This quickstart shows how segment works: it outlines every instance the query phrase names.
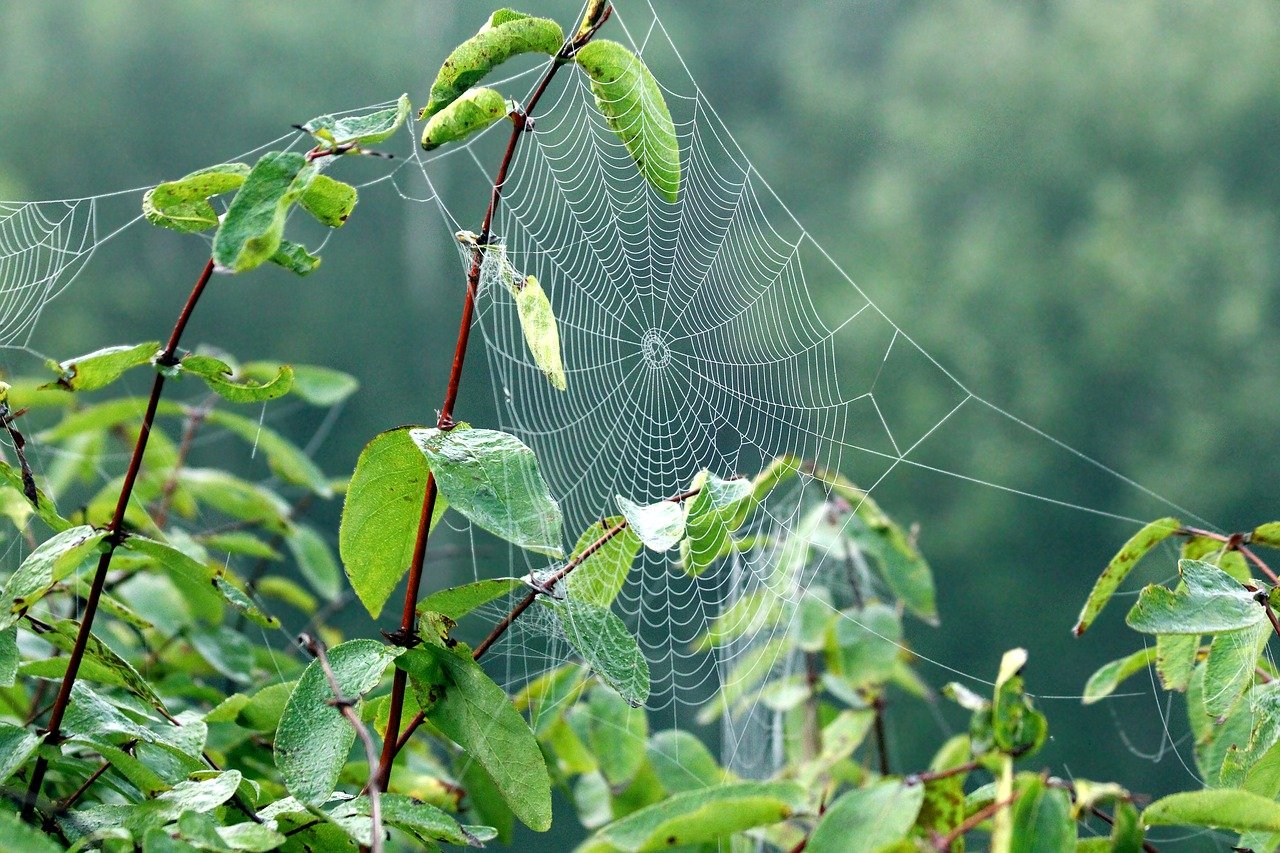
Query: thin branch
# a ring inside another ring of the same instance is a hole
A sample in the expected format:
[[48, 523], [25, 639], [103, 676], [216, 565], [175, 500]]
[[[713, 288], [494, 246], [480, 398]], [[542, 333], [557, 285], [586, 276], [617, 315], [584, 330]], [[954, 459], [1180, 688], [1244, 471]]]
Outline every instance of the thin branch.
[[[520, 140], [525, 132], [533, 128], [530, 117], [560, 67], [581, 47], [595, 35], [597, 27], [593, 27], [567, 40], [521, 107], [511, 113], [513, 128], [503, 157], [494, 180], [488, 206], [467, 277], [462, 313], [445, 398], [437, 419], [437, 427], [444, 431], [454, 427], [453, 414], [457, 399], [475, 311], [475, 301], [487, 245], [492, 237], [492, 226], [502, 200], [502, 192]], [[407, 582], [399, 630], [390, 636], [402, 645], [412, 645], [415, 641], [416, 611], [432, 518], [437, 500], [437, 488], [434, 476], [428, 475]], [[389, 722], [377, 773], [384, 788], [388, 782], [400, 739], [400, 721], [408, 681], [406, 671], [396, 668], [389, 703]], [[594, 24], [603, 23], [611, 8], [605, 5]]]
[[301, 646], [318, 660], [335, 698], [328, 703], [336, 708], [355, 729], [364, 747], [371, 772], [370, 783], [367, 787], [372, 825], [371, 853], [383, 853], [383, 832], [381, 812], [381, 786], [373, 771], [378, 761], [378, 752], [368, 729], [361, 720], [355, 709], [355, 701], [344, 696], [329, 662], [323, 645], [313, 637], [304, 634], [299, 637]]
[[105, 759], [100, 766], [71, 794], [58, 806], [58, 810], [64, 812], [70, 809], [75, 803], [112, 764]]
[[954, 843], [964, 835], [1001, 810], [1013, 804], [1022, 792], [1015, 792], [1005, 800], [993, 802], [986, 807], [976, 812], [935, 843], [935, 849], [943, 853], [951, 850]]
[[[79, 629], [58, 694], [50, 713], [45, 743], [55, 747], [62, 739], [60, 727], [84, 656], [114, 551], [123, 540], [124, 517], [138, 476], [165, 382], [165, 375], [162, 369], [157, 369], [148, 403], [115, 509], [107, 530], [107, 550], [101, 555], [92, 582]], [[214, 263], [211, 257], [206, 263], [176, 321], [167, 344], [157, 357], [156, 362], [158, 368], [174, 365], [181, 336], [214, 270]], [[23, 811], [24, 820], [31, 820], [35, 803], [48, 768], [48, 759], [42, 755], [34, 766]]]
[[904, 778], [904, 784], [909, 785], [921, 784], [948, 778], [957, 775], [970, 772], [982, 766], [981, 761], [975, 760], [954, 767], [936, 771], [928, 771], [910, 775]]

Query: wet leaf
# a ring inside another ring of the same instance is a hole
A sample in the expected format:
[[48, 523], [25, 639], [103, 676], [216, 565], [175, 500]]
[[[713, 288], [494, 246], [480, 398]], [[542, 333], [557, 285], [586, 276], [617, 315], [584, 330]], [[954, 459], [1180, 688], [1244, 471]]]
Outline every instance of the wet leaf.
[[651, 505], [640, 506], [618, 494], [616, 501], [630, 528], [646, 547], [661, 553], [668, 551], [675, 547], [685, 535], [684, 518], [684, 511], [679, 502], [665, 500]]
[[482, 580], [432, 593], [421, 601], [418, 606], [418, 613], [435, 612], [455, 621], [481, 606], [508, 595], [514, 590], [523, 586], [523, 582], [517, 578], [498, 578]]
[[76, 571], [88, 560], [98, 554], [100, 544], [106, 537], [107, 533], [82, 524], [56, 534], [32, 551], [9, 578], [0, 594], [0, 630], [7, 629], [17, 621], [19, 612], [27, 608], [44, 596], [53, 585]]
[[288, 211], [304, 192], [315, 168], [309, 167], [303, 154], [292, 152], [269, 152], [256, 163], [233, 199], [213, 241], [213, 259], [220, 269], [236, 273], [247, 271], [270, 259], [280, 248]]
[[535, 276], [526, 276], [522, 285], [518, 284], [513, 287], [513, 293], [525, 342], [536, 364], [555, 389], [563, 391], [567, 388], [565, 371], [562, 363], [560, 341], [557, 324], [552, 305]]
[[566, 639], [595, 673], [630, 705], [634, 707], [642, 705], [648, 699], [650, 687], [648, 664], [634, 637], [622, 621], [607, 608], [569, 597], [560, 602], [540, 596], [539, 601], [552, 610]]
[[399, 98], [394, 106], [363, 115], [337, 117], [329, 114], [312, 119], [302, 126], [304, 130], [331, 147], [374, 144], [386, 140], [405, 122], [411, 107], [406, 93]]
[[[640, 542], [628, 526], [612, 536], [578, 564], [562, 583], [568, 597], [606, 608], [612, 604], [624, 586], [640, 548]], [[615, 517], [594, 523], [580, 536], [571, 554], [570, 560], [578, 560], [622, 520]]]
[[344, 225], [358, 201], [358, 192], [354, 186], [322, 174], [316, 174], [309, 182], [298, 203], [322, 224], [335, 229]]
[[1165, 634], [1205, 634], [1239, 630], [1256, 625], [1266, 618], [1264, 609], [1240, 583], [1212, 564], [1193, 560], [1180, 560], [1179, 570], [1184, 583], [1174, 590], [1158, 585], [1149, 585], [1142, 590], [1137, 602], [1126, 617], [1127, 624], [1133, 629], [1144, 633]]
[[1245, 790], [1224, 788], [1176, 793], [1158, 800], [1142, 811], [1142, 822], [1149, 826], [1182, 825], [1214, 827], [1240, 832], [1255, 831], [1280, 832], [1280, 803]]
[[259, 383], [255, 380], [233, 381], [234, 370], [231, 366], [219, 359], [206, 355], [190, 354], [180, 360], [182, 372], [198, 376], [214, 391], [229, 401], [237, 403], [257, 403], [277, 398], [289, 392], [293, 382], [293, 370], [287, 365], [282, 366], [276, 376], [266, 383]]

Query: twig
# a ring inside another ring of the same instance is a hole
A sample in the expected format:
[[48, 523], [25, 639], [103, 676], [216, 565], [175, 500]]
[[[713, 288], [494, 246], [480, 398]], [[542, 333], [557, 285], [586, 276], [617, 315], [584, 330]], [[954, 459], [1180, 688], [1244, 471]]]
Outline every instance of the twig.
[[[1110, 826], [1114, 826], [1115, 822], [1114, 818], [1095, 806], [1090, 809], [1092, 814]], [[1159, 853], [1158, 849], [1150, 843], [1145, 840], [1142, 843], [1142, 849], [1147, 853]]]
[[[304, 634], [299, 637], [299, 644], [318, 660], [335, 698], [328, 703], [339, 711], [355, 729], [364, 746], [368, 763], [371, 770], [378, 764], [378, 753], [370, 733], [355, 710], [355, 701], [345, 697], [327, 658], [323, 645], [310, 635]], [[371, 774], [370, 783], [367, 787], [372, 825], [371, 853], [383, 853], [383, 833], [380, 796], [381, 786], [375, 774]]]
[[[519, 142], [525, 131], [533, 129], [530, 117], [560, 67], [596, 33], [594, 25], [587, 31], [568, 39], [524, 102], [523, 107], [511, 113], [513, 128], [493, 185], [488, 206], [467, 277], [462, 313], [445, 398], [437, 419], [437, 429], [446, 430], [454, 426], [453, 414], [459, 390], [475, 309], [475, 301], [487, 245], [492, 238], [492, 226], [502, 199], [502, 191]], [[412, 559], [409, 568], [401, 621], [398, 631], [390, 636], [401, 644], [412, 645], [415, 641], [416, 611], [432, 518], [437, 500], [437, 488], [434, 476], [428, 474]], [[384, 788], [388, 781], [400, 739], [400, 721], [407, 684], [407, 675], [403, 669], [396, 668], [389, 703], [389, 722], [377, 773]], [[612, 9], [606, 5], [595, 23], [602, 23]]]
[[[123, 540], [124, 519], [140, 469], [165, 382], [164, 369], [157, 369], [146, 410], [112, 518], [107, 528], [107, 549], [100, 558], [92, 582], [79, 629], [60, 688], [50, 714], [45, 741], [46, 745], [55, 746], [63, 740], [60, 729], [88, 642], [114, 551]], [[214, 270], [214, 263], [211, 257], [206, 263], [176, 321], [167, 344], [156, 358], [157, 368], [169, 367], [176, 363], [176, 354], [182, 334]], [[34, 811], [34, 805], [48, 767], [48, 759], [42, 755], [34, 766], [23, 811], [23, 819], [30, 820]]]
[[922, 784], [973, 771], [981, 766], [981, 761], [975, 760], [954, 767], [936, 771], [928, 771], [910, 775], [904, 778], [904, 784], [909, 785]]
[[885, 702], [883, 696], [875, 696], [871, 702], [874, 712], [874, 730], [881, 776], [890, 776], [890, 769], [884, 713]]
[[104, 760], [100, 766], [71, 794], [58, 806], [58, 810], [64, 812], [70, 809], [74, 804], [111, 765], [110, 761]]
[[1016, 792], [1003, 801], [996, 801], [972, 815], [935, 843], [935, 849], [943, 853], [951, 850], [952, 846], [958, 839], [1001, 810], [1013, 804], [1022, 792]]

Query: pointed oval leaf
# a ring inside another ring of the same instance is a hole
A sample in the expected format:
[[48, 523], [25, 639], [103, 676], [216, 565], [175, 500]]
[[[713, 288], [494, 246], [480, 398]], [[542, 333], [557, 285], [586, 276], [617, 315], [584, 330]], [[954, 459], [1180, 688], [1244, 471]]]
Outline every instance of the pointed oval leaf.
[[554, 557], [563, 557], [562, 513], [542, 477], [533, 451], [513, 435], [499, 431], [459, 427], [446, 431], [435, 429], [413, 429], [409, 434], [427, 460], [440, 492], [454, 508], [480, 527], [517, 546]]
[[1078, 636], [1084, 632], [1103, 609], [1120, 584], [1141, 559], [1160, 543], [1173, 535], [1183, 527], [1177, 518], [1168, 517], [1151, 522], [1136, 533], [1110, 562], [1100, 575], [1088, 597], [1073, 631]]
[[296, 152], [269, 152], [256, 163], [233, 199], [213, 241], [213, 258], [219, 269], [236, 273], [247, 271], [270, 259], [280, 247], [287, 213], [304, 191], [315, 169], [309, 166], [304, 155]]
[[[362, 451], [346, 493], [339, 533], [339, 553], [352, 587], [370, 614], [376, 618], [410, 564], [419, 524], [429, 471], [427, 463], [411, 436], [414, 427], [402, 427], [378, 434]], [[437, 499], [431, 522], [433, 529], [449, 503], [442, 493]]]
[[807, 849], [816, 853], [858, 853], [863, 850], [869, 853], [903, 837], [914, 824], [924, 800], [925, 788], [920, 785], [906, 785], [902, 781], [894, 780], [847, 792], [832, 803], [810, 837]]
[[363, 115], [337, 117], [330, 115], [316, 117], [302, 126], [303, 130], [310, 133], [319, 140], [333, 147], [352, 145], [374, 144], [386, 140], [404, 123], [410, 110], [410, 104], [407, 94], [402, 94], [394, 106]]
[[232, 367], [220, 359], [204, 355], [190, 354], [183, 357], [180, 363], [182, 371], [198, 376], [214, 391], [227, 400], [238, 403], [257, 403], [277, 398], [289, 392], [293, 382], [293, 370], [288, 364], [281, 366], [277, 375], [264, 384], [254, 380], [236, 381], [231, 378], [235, 372]]
[[1126, 617], [1126, 623], [1135, 630], [1146, 633], [1163, 634], [1205, 634], [1239, 630], [1256, 625], [1266, 618], [1265, 610], [1241, 584], [1219, 568], [1209, 563], [1193, 560], [1180, 560], [1179, 570], [1184, 583], [1174, 590], [1158, 585], [1149, 585], [1142, 590], [1136, 603]]
[[1088, 680], [1083, 691], [1083, 704], [1092, 704], [1112, 694], [1124, 680], [1148, 668], [1156, 659], [1156, 650], [1149, 647], [1117, 660], [1111, 662], [1098, 669]]
[[257, 419], [252, 419], [227, 411], [215, 410], [206, 415], [207, 421], [231, 432], [263, 454], [273, 472], [287, 483], [305, 487], [321, 497], [330, 497], [333, 491], [328, 478], [305, 451], [276, 431], [264, 425]]
[[706, 746], [694, 735], [687, 730], [673, 729], [659, 732], [651, 737], [647, 746], [647, 756], [664, 788], [671, 794], [711, 787], [726, 782], [726, 771], [721, 768]]
[[1066, 790], [1048, 787], [1040, 776], [1026, 773], [1019, 778], [1018, 797], [1012, 808], [1012, 840], [1009, 853], [1050, 853], [1056, 851], [1071, 853], [1075, 850], [1077, 835], [1076, 823], [1071, 812], [1071, 798]]
[[726, 784], [684, 792], [639, 810], [603, 828], [592, 840], [629, 853], [668, 849], [675, 846], [708, 843], [751, 828], [767, 826], [780, 822], [805, 809], [804, 789], [792, 782], [751, 782]]
[[315, 529], [306, 525], [296, 524], [286, 539], [286, 543], [300, 572], [310, 585], [325, 598], [331, 601], [337, 599], [342, 593], [341, 575], [342, 571], [327, 542]]
[[452, 51], [441, 67], [432, 86], [428, 102], [419, 117], [423, 119], [430, 119], [453, 102], [487, 75], [491, 70], [514, 56], [533, 52], [556, 56], [564, 43], [564, 33], [554, 20], [528, 16], [508, 9], [497, 10], [479, 31]]
[[1142, 812], [1142, 822], [1148, 826], [1165, 825], [1182, 825], [1216, 827], [1240, 832], [1255, 831], [1280, 832], [1280, 803], [1246, 790], [1222, 788], [1178, 793], [1163, 798], [1153, 803]]
[[465, 750], [468, 756], [486, 771], [506, 803], [519, 819], [535, 831], [545, 831], [551, 824], [550, 780], [543, 757], [532, 732], [522, 716], [517, 712], [503, 689], [491, 680], [464, 649], [462, 654], [428, 643], [417, 648], [435, 660], [446, 677], [427, 717], [442, 733]]
[[[91, 661], [114, 675], [112, 682], [124, 686], [153, 707], [162, 711], [166, 710], [163, 702], [150, 685], [131, 664], [112, 649], [96, 635], [91, 633], [84, 651], [84, 661]], [[80, 626], [74, 619], [60, 619], [47, 626], [50, 630], [35, 629], [38, 636], [64, 652], [70, 653], [75, 645]]]
[[211, 585], [228, 604], [260, 626], [274, 628], [279, 626], [279, 620], [265, 613], [237, 587], [226, 580], [226, 571], [224, 567], [199, 561], [175, 547], [140, 535], [131, 535], [122, 542], [122, 548], [151, 558], [168, 571], [175, 581], [190, 587], [208, 589]]
[[354, 186], [322, 174], [316, 174], [310, 181], [299, 200], [299, 205], [309, 212], [323, 225], [334, 228], [344, 225], [358, 201], [358, 192]]
[[676, 501], [662, 501], [644, 507], [634, 503], [619, 494], [615, 499], [630, 528], [645, 546], [660, 553], [668, 551], [676, 546], [685, 534], [683, 508]]
[[617, 42], [597, 38], [577, 52], [574, 58], [587, 74], [596, 103], [610, 127], [619, 137], [644, 177], [661, 197], [672, 203], [677, 202], [680, 183], [680, 155], [674, 124], [660, 88], [653, 76], [641, 59]]
[[422, 146], [427, 152], [449, 143], [461, 140], [481, 131], [509, 115], [511, 107], [503, 96], [495, 90], [487, 88], [471, 88], [447, 106], [432, 116], [425, 126], [421, 138]]
[[75, 571], [97, 552], [107, 533], [82, 524], [61, 532], [42, 543], [32, 551], [8, 580], [0, 594], [0, 629], [6, 629], [16, 621], [19, 613], [44, 596], [53, 585]]
[[60, 363], [50, 362], [50, 366], [58, 375], [56, 382], [40, 387], [45, 388], [57, 387], [70, 391], [86, 392], [100, 389], [114, 382], [130, 369], [149, 363], [161, 348], [159, 342], [148, 342], [143, 344], [107, 347]]
[[523, 284], [513, 285], [513, 293], [524, 338], [535, 363], [547, 378], [553, 387], [561, 391], [567, 390], [567, 382], [562, 360], [557, 321], [549, 299], [536, 278], [531, 275], [525, 277]]
[[1213, 638], [1205, 667], [1205, 678], [1203, 688], [1204, 711], [1212, 716], [1218, 717], [1228, 712], [1244, 692], [1253, 682], [1259, 663], [1259, 657], [1272, 633], [1272, 626], [1264, 620], [1248, 628], [1219, 634]]
[[[73, 527], [72, 523], [60, 515], [55, 504], [47, 497], [43, 491], [37, 488], [35, 504], [33, 508], [37, 516], [52, 530], [56, 532], [61, 532]], [[29, 506], [30, 500], [25, 494], [27, 487], [22, 472], [0, 460], [0, 486], [6, 486], [24, 496], [23, 500]]]
[[[611, 605], [625, 584], [640, 548], [640, 542], [628, 525], [600, 544], [601, 540], [623, 520], [616, 516], [595, 523], [580, 536], [571, 554], [570, 560], [581, 560], [564, 581], [564, 588], [568, 597], [606, 608]], [[594, 549], [584, 558], [589, 549]]]
[[[282, 713], [275, 739], [275, 762], [290, 793], [300, 801], [313, 806], [323, 805], [334, 791], [356, 737], [356, 730], [331, 703], [335, 697], [320, 662], [316, 660], [309, 664], [292, 691]], [[354, 700], [374, 688], [399, 651], [372, 640], [353, 640], [331, 648], [326, 654], [335, 679], [345, 699]]]
[[218, 226], [219, 216], [206, 199], [236, 189], [242, 185], [250, 170], [245, 163], [228, 163], [196, 171], [176, 181], [162, 183], [143, 194], [142, 209], [144, 216], [155, 225], [187, 233], [198, 232]]
[[522, 586], [523, 582], [517, 578], [487, 579], [435, 592], [421, 601], [418, 606], [418, 613], [435, 612], [455, 621], [481, 606], [497, 599], [507, 596], [514, 590]]
[[650, 689], [649, 666], [634, 637], [619, 618], [606, 608], [570, 597], [560, 601], [539, 596], [539, 601], [552, 610], [567, 641], [582, 657], [595, 673], [633, 707], [641, 706], [647, 700]]

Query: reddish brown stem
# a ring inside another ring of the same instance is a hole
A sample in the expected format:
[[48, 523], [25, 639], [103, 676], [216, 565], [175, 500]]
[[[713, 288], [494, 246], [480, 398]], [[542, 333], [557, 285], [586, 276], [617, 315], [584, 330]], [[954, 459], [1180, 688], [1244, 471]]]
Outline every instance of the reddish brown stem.
[[[513, 128], [503, 157], [494, 180], [489, 203], [467, 277], [460, 325], [444, 401], [437, 418], [437, 427], [445, 431], [454, 425], [453, 414], [457, 399], [475, 311], [475, 299], [487, 246], [492, 236], [492, 226], [502, 199], [502, 192], [520, 140], [524, 132], [532, 129], [529, 118], [562, 64], [595, 34], [594, 27], [590, 32], [567, 41], [527, 98], [524, 106], [511, 114]], [[437, 498], [437, 487], [433, 476], [428, 475], [408, 577], [400, 626], [394, 637], [400, 643], [408, 645], [414, 641], [416, 612], [431, 521]], [[407, 675], [402, 669], [396, 669], [389, 701], [389, 722], [377, 771], [377, 783], [385, 790], [400, 741], [400, 722], [407, 685]]]
[[945, 836], [936, 842], [935, 847], [938, 851], [950, 851], [955, 842], [967, 833], [994, 815], [1002, 809], [1012, 805], [1017, 799], [1021, 792], [1016, 792], [1004, 800], [996, 801], [976, 812]]
[[[181, 337], [214, 269], [214, 263], [210, 257], [196, 282], [174, 326], [168, 342], [156, 359], [158, 368], [140, 429], [112, 518], [107, 528], [107, 550], [101, 555], [92, 582], [77, 636], [69, 657], [67, 668], [52, 709], [47, 727], [46, 744], [57, 745], [62, 739], [60, 729], [87, 645], [114, 551], [121, 541], [125, 514], [138, 476], [165, 382], [163, 369], [173, 364]], [[24, 818], [31, 819], [48, 764], [47, 758], [41, 756], [34, 766], [23, 811]]]

